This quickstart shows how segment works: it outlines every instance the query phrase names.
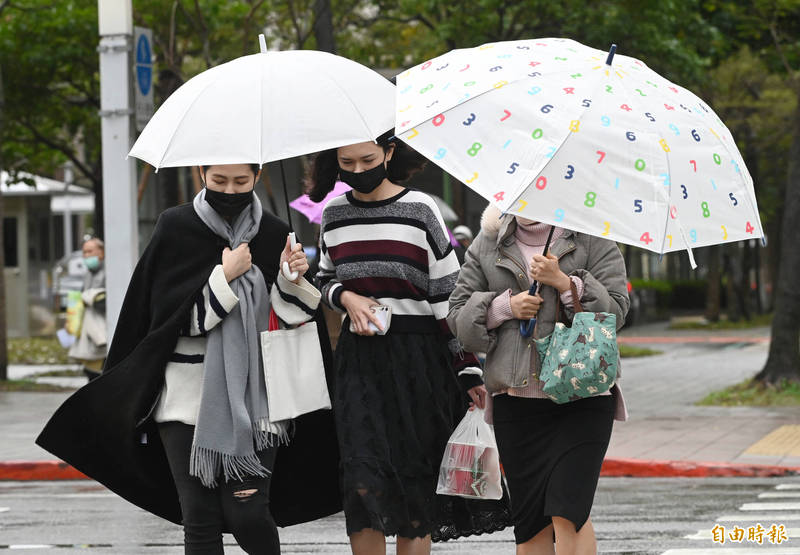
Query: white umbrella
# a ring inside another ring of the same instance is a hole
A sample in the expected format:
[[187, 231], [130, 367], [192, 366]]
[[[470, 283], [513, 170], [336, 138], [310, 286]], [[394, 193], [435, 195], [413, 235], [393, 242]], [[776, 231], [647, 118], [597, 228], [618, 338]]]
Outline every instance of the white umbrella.
[[397, 78], [396, 132], [401, 139], [508, 213], [664, 253], [693, 247], [763, 237], [752, 181], [729, 130], [703, 101], [691, 92], [664, 79], [640, 61], [630, 57], [609, 55], [571, 40], [550, 38], [488, 44], [475, 48], [452, 51], [402, 73]]
[[210, 69], [189, 80], [171, 95], [158, 110], [142, 132], [129, 154], [149, 163], [156, 168], [205, 164], [255, 163], [260, 164], [355, 143], [373, 140], [393, 127], [394, 85], [374, 71], [354, 61], [328, 53], [308, 50], [268, 52], [261, 34], [261, 53], [242, 57]]

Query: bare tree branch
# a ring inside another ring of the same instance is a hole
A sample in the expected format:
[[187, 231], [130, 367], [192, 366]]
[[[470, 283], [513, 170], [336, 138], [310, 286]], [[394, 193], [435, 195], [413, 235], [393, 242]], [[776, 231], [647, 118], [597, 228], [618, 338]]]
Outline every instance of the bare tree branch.
[[176, 13], [178, 4], [177, 0], [173, 2], [170, 19], [169, 42], [169, 65], [176, 74], [180, 75], [180, 71], [178, 71], [174, 62], [175, 56], [175, 46], [176, 24]]
[[301, 30], [299, 26], [298, 19], [296, 14], [293, 0], [287, 0], [287, 7], [289, 11], [290, 16], [292, 25], [295, 31], [295, 38], [298, 49], [301, 47], [302, 38], [302, 34]]
[[207, 24], [203, 16], [201, 8], [199, 4], [199, 0], [194, 0], [195, 9], [202, 32], [203, 44], [203, 55], [208, 69], [214, 65], [211, 60], [210, 45], [209, 32]]
[[259, 0], [256, 2], [251, 4], [251, 7], [245, 19], [243, 27], [242, 46], [242, 55], [247, 55], [250, 51], [250, 42], [251, 38], [250, 34], [253, 18], [257, 12], [265, 2], [265, 0]]
[[100, 186], [100, 180], [88, 166], [76, 156], [74, 152], [70, 147], [52, 139], [47, 135], [41, 132], [34, 126], [23, 119], [14, 121], [22, 126], [31, 132], [31, 133], [37, 140], [53, 149], [58, 151], [65, 155], [74, 165], [78, 169], [92, 182], [95, 187]]
[[798, 78], [794, 70], [789, 63], [787, 58], [783, 50], [777, 30], [776, 22], [773, 20], [769, 25], [769, 29], [777, 52], [786, 71], [787, 71], [787, 75], [795, 89], [798, 85]]

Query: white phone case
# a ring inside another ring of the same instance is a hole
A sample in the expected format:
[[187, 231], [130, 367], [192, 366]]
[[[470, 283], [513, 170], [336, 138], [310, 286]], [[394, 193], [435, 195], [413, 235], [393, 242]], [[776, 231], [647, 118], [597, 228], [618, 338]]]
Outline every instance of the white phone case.
[[[383, 330], [379, 330], [371, 320], [367, 326], [378, 335], [385, 335], [389, 329], [391, 321], [392, 310], [390, 306], [383, 305], [379, 305], [372, 308], [373, 311], [383, 326]], [[349, 328], [351, 332], [355, 333], [355, 329], [351, 320]]]

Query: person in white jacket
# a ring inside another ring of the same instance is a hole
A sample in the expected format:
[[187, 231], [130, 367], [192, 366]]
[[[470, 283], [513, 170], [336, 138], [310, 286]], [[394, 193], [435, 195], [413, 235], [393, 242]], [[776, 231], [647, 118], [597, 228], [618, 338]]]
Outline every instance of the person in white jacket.
[[94, 237], [85, 241], [82, 247], [84, 263], [88, 271], [84, 279], [81, 296], [84, 307], [84, 312], [81, 327], [74, 343], [70, 348], [68, 356], [82, 364], [84, 372], [89, 380], [96, 378], [102, 369], [105, 360], [107, 347], [105, 274], [104, 261], [105, 254], [103, 240]]

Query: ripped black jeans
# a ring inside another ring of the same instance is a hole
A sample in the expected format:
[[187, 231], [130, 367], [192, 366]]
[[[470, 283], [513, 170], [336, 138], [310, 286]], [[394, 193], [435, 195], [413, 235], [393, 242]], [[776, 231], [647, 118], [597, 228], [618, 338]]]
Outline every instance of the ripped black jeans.
[[[260, 478], [255, 477], [241, 482], [221, 482], [217, 488], [205, 488], [198, 478], [189, 475], [189, 463], [194, 427], [180, 422], [168, 422], [157, 425], [177, 489], [183, 517], [185, 555], [223, 555], [222, 530], [230, 531], [241, 548], [250, 555], [280, 555], [280, 546], [277, 528], [269, 509], [270, 477]], [[257, 453], [263, 466], [271, 470], [274, 464], [277, 448], [270, 448]]]

